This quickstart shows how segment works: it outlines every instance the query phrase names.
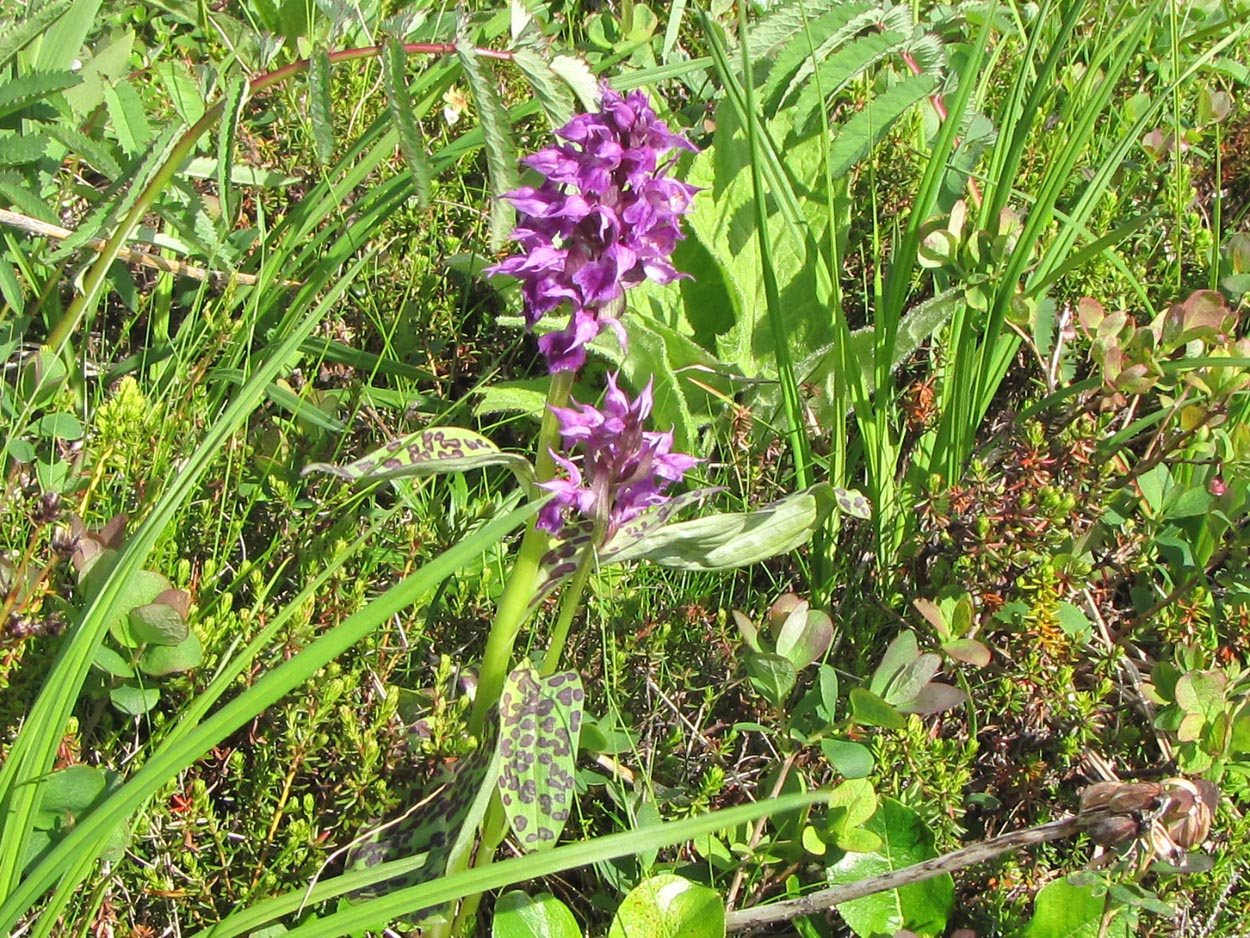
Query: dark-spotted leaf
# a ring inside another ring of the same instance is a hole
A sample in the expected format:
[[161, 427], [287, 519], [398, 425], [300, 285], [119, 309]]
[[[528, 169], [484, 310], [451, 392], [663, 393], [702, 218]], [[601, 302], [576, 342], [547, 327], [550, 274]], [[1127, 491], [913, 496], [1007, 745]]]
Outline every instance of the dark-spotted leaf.
[[872, 514], [871, 504], [863, 494], [855, 490], [835, 487], [833, 491], [837, 506], [842, 512], [853, 517], [870, 521]]
[[[954, 906], [954, 883], [949, 873], [893, 890], [877, 893], [840, 904], [836, 909], [854, 932], [864, 938], [881, 935], [892, 935], [904, 929], [926, 938], [944, 933], [948, 917]], [[829, 882], [835, 885], [855, 882], [894, 871], [936, 856], [932, 835], [917, 813], [894, 799], [881, 799], [875, 814], [863, 825], [865, 829], [879, 837], [882, 845], [870, 853], [849, 853], [828, 870]]]
[[723, 938], [726, 929], [724, 903], [716, 891], [670, 873], [663, 873], [645, 880], [632, 890], [621, 903], [610, 927], [609, 938]]
[[521, 890], [512, 890], [499, 898], [495, 904], [491, 928], [492, 938], [582, 938], [582, 933], [572, 913], [564, 903], [550, 894], [544, 892], [532, 897]]
[[452, 473], [498, 465], [508, 467], [524, 485], [530, 483], [534, 477], [532, 466], [520, 455], [503, 452], [487, 438], [473, 431], [456, 427], [439, 427], [426, 429], [392, 442], [360, 459], [344, 466], [321, 463], [310, 464], [301, 471], [303, 475], [315, 472], [325, 472], [352, 482], [363, 480], [371, 481], [445, 473]]
[[695, 570], [723, 570], [749, 565], [787, 552], [806, 542], [829, 514], [832, 503], [830, 486], [820, 484], [793, 494], [773, 504], [752, 512], [715, 514], [694, 520], [667, 525], [651, 532], [630, 546], [614, 554], [612, 561], [649, 560], [664, 566]]
[[571, 811], [575, 793], [576, 758], [585, 695], [576, 671], [566, 671], [543, 677], [536, 669], [525, 667], [511, 672], [500, 696], [499, 789], [504, 812], [519, 843], [526, 851], [554, 847]]

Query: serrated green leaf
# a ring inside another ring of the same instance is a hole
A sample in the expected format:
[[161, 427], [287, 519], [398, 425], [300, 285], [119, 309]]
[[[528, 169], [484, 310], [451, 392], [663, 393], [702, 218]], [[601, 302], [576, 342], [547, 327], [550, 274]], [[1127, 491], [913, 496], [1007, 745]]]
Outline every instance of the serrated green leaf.
[[425, 429], [389, 444], [352, 463], [342, 467], [323, 463], [310, 464], [302, 470], [302, 475], [320, 471], [353, 482], [361, 480], [373, 481], [463, 471], [497, 465], [508, 467], [524, 485], [531, 483], [534, 477], [533, 468], [523, 456], [503, 452], [491, 441], [475, 431], [454, 427]]
[[186, 64], [178, 60], [168, 60], [154, 65], [154, 71], [161, 80], [179, 117], [188, 125], [193, 125], [204, 115], [205, 103], [198, 83]]
[[105, 83], [103, 90], [106, 106], [119, 142], [127, 154], [134, 155], [146, 146], [153, 134], [147, 119], [143, 104], [132, 84], [125, 79], [113, 85]]
[[523, 414], [540, 420], [544, 412], [548, 390], [550, 386], [550, 378], [533, 379], [504, 382], [490, 385], [480, 390], [480, 399], [473, 412], [478, 416], [504, 413], [515, 414]]
[[499, 790], [504, 812], [519, 843], [526, 852], [554, 847], [570, 814], [575, 796], [576, 757], [585, 697], [578, 674], [574, 670], [543, 676], [534, 668], [518, 668], [508, 676], [500, 697]]
[[30, 72], [0, 84], [0, 118], [5, 117], [55, 93], [78, 84], [83, 79], [77, 74], [67, 69], [49, 72]]
[[38, 161], [47, 155], [51, 141], [50, 136], [45, 132], [39, 132], [17, 136], [0, 136], [0, 166], [11, 166], [24, 165]]
[[690, 521], [666, 525], [653, 530], [621, 549], [614, 549], [620, 534], [600, 552], [601, 561], [615, 563], [643, 560], [681, 569], [721, 570], [745, 566], [789, 551], [806, 542], [827, 516], [832, 506], [831, 489], [823, 483], [791, 495], [773, 504], [752, 512], [716, 514]]
[[331, 64], [327, 50], [319, 45], [311, 54], [308, 61], [308, 104], [315, 154], [322, 166], [328, 167], [332, 161], [334, 148], [331, 77]]
[[419, 204], [423, 207], [428, 206], [431, 192], [431, 173], [426, 152], [426, 146], [420, 124], [414, 113], [405, 73], [407, 60], [403, 45], [397, 40], [392, 38], [387, 40], [382, 51], [383, 81], [390, 113], [397, 130], [401, 152], [413, 176], [414, 187]]
[[237, 216], [238, 201], [232, 178], [233, 164], [236, 147], [238, 125], [248, 96], [249, 83], [240, 75], [236, 75], [227, 83], [223, 99], [223, 110], [217, 133], [216, 159], [217, 163], [216, 179], [222, 217], [227, 230], [232, 227]]
[[581, 58], [565, 55], [557, 55], [549, 63], [549, 69], [564, 82], [578, 99], [584, 109], [591, 110], [595, 108], [599, 93], [598, 79], [586, 61]]
[[28, 5], [26, 9], [29, 15], [0, 25], [0, 68], [6, 67], [13, 57], [35, 39], [43, 36], [58, 19], [65, 14], [75, 0], [50, 0], [33, 9]]
[[793, 122], [796, 129], [805, 127], [825, 101], [845, 88], [855, 79], [873, 67], [898, 53], [906, 44], [907, 36], [899, 32], [884, 30], [858, 36], [820, 62], [813, 71], [808, 62], [797, 71], [791, 86], [799, 92], [793, 107]]
[[[811, 73], [815, 63], [824, 59], [871, 23], [875, 9], [869, 4], [850, 2], [819, 12], [806, 4], [802, 7], [784, 5], [751, 30], [748, 40], [752, 57], [765, 77], [761, 97], [770, 113], [775, 113]], [[817, 43], [814, 49], [808, 37]]]
[[486, 157], [491, 190], [490, 217], [490, 235], [492, 248], [498, 251], [511, 231], [515, 217], [515, 209], [501, 195], [516, 188], [518, 177], [516, 151], [511, 136], [507, 112], [499, 96], [496, 78], [493, 71], [464, 36], [459, 36], [456, 42], [456, 51], [476, 103], [485, 140], [484, 152]]
[[47, 132], [51, 137], [77, 156], [85, 161], [109, 179], [113, 180], [122, 175], [122, 167], [114, 153], [114, 145], [106, 141], [96, 140], [80, 132], [67, 124], [58, 122], [44, 125]]
[[884, 138], [897, 121], [913, 107], [935, 91], [937, 86], [938, 78], [930, 73], [907, 77], [869, 100], [863, 108], [837, 127], [829, 152], [829, 173], [834, 178], [839, 178], [851, 170], [853, 166], [868, 155], [872, 148]]
[[78, 228], [49, 256], [49, 260], [56, 261], [66, 257], [83, 246], [92, 238], [107, 238], [112, 235], [115, 224], [129, 212], [152, 177], [166, 161], [177, 142], [180, 128], [175, 124], [166, 128], [162, 136], [152, 143], [141, 158], [133, 160], [122, 176], [110, 186]]
[[[883, 934], [892, 935], [904, 928], [924, 938], [943, 934], [950, 914], [954, 907], [954, 884], [950, 875], [945, 873], [921, 882], [842, 903], [837, 906], [838, 912], [855, 933], [866, 938]], [[828, 870], [829, 882], [834, 885], [858, 881], [897, 870], [937, 856], [932, 834], [916, 812], [892, 799], [882, 799], [875, 813], [864, 825], [864, 829], [880, 838], [881, 846], [875, 851], [864, 853], [849, 853]]]
[[518, 49], [513, 52], [513, 62], [524, 74], [544, 111], [549, 125], [553, 128], [561, 127], [572, 117], [574, 104], [573, 95], [569, 89], [550, 68], [546, 60], [534, 52], [527, 49]]

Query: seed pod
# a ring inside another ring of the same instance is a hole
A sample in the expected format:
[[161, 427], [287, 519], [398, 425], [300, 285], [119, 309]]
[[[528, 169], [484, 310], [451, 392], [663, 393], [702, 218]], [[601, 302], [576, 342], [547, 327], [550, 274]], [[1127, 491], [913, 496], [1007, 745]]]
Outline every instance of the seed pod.
[[1113, 814], [1128, 814], [1157, 811], [1163, 803], [1164, 791], [1163, 787], [1155, 782], [1124, 783], [1110, 798], [1107, 804], [1108, 810]]
[[1160, 819], [1166, 826], [1171, 840], [1182, 848], [1189, 849], [1201, 844], [1207, 837], [1219, 800], [1219, 790], [1210, 781], [1173, 778], [1164, 782], [1168, 803]]
[[1087, 813], [1107, 806], [1111, 798], [1122, 785], [1118, 782], [1099, 781], [1086, 787], [1080, 792], [1080, 813]]
[[1138, 837], [1140, 832], [1140, 826], [1134, 818], [1126, 816], [1110, 816], [1097, 819], [1086, 829], [1094, 842], [1109, 847], [1123, 844]]

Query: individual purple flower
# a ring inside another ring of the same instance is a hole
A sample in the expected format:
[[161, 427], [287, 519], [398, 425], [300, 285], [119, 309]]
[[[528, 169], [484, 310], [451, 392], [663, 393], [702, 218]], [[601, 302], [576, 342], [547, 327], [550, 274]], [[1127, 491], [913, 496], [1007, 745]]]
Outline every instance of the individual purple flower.
[[569, 510], [594, 521], [605, 542], [619, 527], [651, 507], [668, 501], [664, 491], [701, 460], [672, 451], [673, 432], [645, 432], [642, 427], [653, 406], [651, 381], [633, 402], [617, 385], [617, 376], [610, 376], [603, 410], [575, 402], [572, 408], [551, 408], [558, 419], [566, 452], [579, 444], [584, 448], [580, 467], [571, 458], [552, 452], [555, 461], [568, 473], [567, 477], [539, 484], [556, 495], [541, 508], [537, 526], [552, 533], [560, 533]]
[[521, 280], [526, 322], [531, 329], [542, 316], [567, 304], [572, 312], [566, 329], [540, 337], [539, 343], [552, 371], [578, 370], [585, 362], [585, 346], [606, 328], [612, 328], [624, 346], [625, 336], [616, 318], [624, 291], [648, 279], [663, 284], [683, 276], [673, 268], [670, 257], [682, 235], [679, 218], [688, 211], [697, 188], [667, 176], [677, 158], [668, 151], [697, 149], [658, 119], [641, 90], [622, 96], [605, 85], [601, 86], [601, 112], [578, 115], [555, 133], [566, 142], [541, 150], [522, 161], [546, 177], [539, 187], [524, 186], [503, 196], [519, 211], [519, 221], [510, 238], [519, 244], [521, 252], [486, 270], [511, 275]]

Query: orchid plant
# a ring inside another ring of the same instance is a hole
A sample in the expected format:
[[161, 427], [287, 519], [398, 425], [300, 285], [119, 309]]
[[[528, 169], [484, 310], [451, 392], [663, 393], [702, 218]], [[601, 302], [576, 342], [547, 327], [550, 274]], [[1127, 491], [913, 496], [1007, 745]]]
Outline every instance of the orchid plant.
[[[617, 374], [609, 374], [602, 406], [572, 400], [573, 381], [588, 359], [588, 345], [606, 331], [626, 348], [625, 294], [646, 280], [665, 285], [684, 276], [670, 261], [697, 189], [673, 177], [681, 152], [696, 148], [658, 118], [643, 91], [620, 94], [604, 84], [598, 112], [579, 115], [555, 132], [560, 142], [523, 160], [543, 180], [504, 195], [520, 217], [511, 237], [521, 250], [487, 270], [519, 279], [525, 323], [531, 331], [545, 318], [568, 314], [565, 327], [543, 332], [537, 340], [551, 374], [534, 465], [466, 428], [426, 429], [347, 466], [310, 466], [357, 482], [502, 465], [514, 472], [538, 505], [520, 544], [486, 641], [468, 726], [480, 743], [474, 757], [458, 762], [449, 797], [408, 815], [404, 837], [388, 826], [388, 839], [368, 838], [354, 853], [355, 866], [372, 866], [397, 854], [428, 853], [429, 860], [414, 876], [428, 879], [490, 860], [509, 827], [525, 851], [555, 845], [569, 813], [584, 695], [577, 669], [560, 670], [564, 647], [595, 565], [637, 560], [708, 570], [745, 565], [794, 548], [805, 541], [835, 505], [832, 490], [820, 485], [753, 512], [712, 514], [690, 521], [673, 521], [676, 512], [704, 500], [714, 489], [671, 498], [669, 494], [702, 460], [673, 450], [673, 432], [645, 429], [653, 401], [651, 380], [632, 398]], [[516, 640], [542, 598], [562, 585], [559, 610], [539, 666], [515, 659]], [[429, 926], [435, 934], [464, 930], [477, 903], [468, 899], [457, 916]]]

